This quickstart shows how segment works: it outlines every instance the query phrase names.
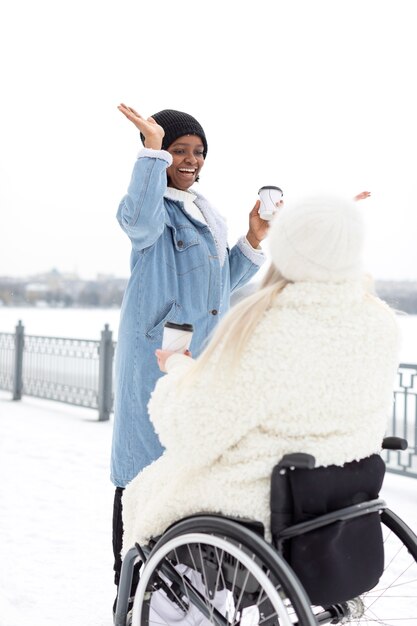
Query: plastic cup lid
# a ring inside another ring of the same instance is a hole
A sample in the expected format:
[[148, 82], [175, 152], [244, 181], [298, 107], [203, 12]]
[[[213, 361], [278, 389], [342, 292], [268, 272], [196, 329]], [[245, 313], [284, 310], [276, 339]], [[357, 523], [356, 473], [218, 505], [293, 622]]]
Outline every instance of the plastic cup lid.
[[264, 186], [259, 189], [258, 192], [259, 193], [263, 190], [271, 190], [271, 189], [279, 191], [283, 196], [283, 193], [282, 189], [276, 186], [268, 185], [266, 186]]
[[193, 325], [191, 324], [179, 324], [171, 322], [167, 322], [163, 325], [167, 328], [175, 329], [177, 330], [181, 330], [185, 332], [193, 332]]

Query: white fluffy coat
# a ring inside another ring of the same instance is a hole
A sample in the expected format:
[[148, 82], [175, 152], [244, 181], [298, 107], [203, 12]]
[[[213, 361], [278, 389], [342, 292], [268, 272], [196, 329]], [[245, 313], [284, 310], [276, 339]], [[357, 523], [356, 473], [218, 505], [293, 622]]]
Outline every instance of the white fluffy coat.
[[246, 348], [234, 377], [217, 373], [216, 357], [212, 359], [207, 369], [207, 375], [194, 382], [182, 396], [177, 384], [192, 364], [192, 360], [179, 354], [169, 359], [169, 373], [158, 381], [149, 403], [150, 416], [162, 443], [167, 448], [162, 457], [146, 468], [127, 486], [123, 499], [124, 529], [124, 550], [161, 533], [173, 522], [187, 515], [203, 512], [215, 512], [258, 519], [264, 523], [268, 534], [270, 514], [269, 502], [270, 478], [273, 467], [285, 453], [300, 451], [314, 454], [318, 465], [338, 464], [365, 457], [380, 450], [392, 402], [393, 383], [397, 366], [398, 333], [394, 314], [383, 302], [366, 293], [361, 280], [338, 284], [312, 283], [305, 282], [289, 284], [262, 318]]

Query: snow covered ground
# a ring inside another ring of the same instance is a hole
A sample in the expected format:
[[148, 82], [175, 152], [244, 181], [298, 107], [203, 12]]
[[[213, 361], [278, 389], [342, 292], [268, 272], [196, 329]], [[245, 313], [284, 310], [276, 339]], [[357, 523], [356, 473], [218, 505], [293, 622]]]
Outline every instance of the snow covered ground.
[[[111, 610], [114, 597], [112, 569], [111, 528], [113, 488], [110, 482], [108, 465], [112, 426], [111, 422], [97, 423], [95, 411], [29, 398], [13, 403], [9, 394], [0, 391], [0, 470], [1, 482], [0, 517], [0, 626], [112, 626]], [[387, 474], [382, 495], [393, 509], [413, 528], [417, 529], [417, 479]]]
[[0, 626], [111, 626], [114, 589], [112, 576], [111, 523], [114, 490], [109, 480], [108, 464], [112, 426], [110, 422], [97, 423], [96, 411], [27, 398], [20, 402], [11, 402], [4, 393], [0, 398], [0, 472], [2, 485], [0, 503]]

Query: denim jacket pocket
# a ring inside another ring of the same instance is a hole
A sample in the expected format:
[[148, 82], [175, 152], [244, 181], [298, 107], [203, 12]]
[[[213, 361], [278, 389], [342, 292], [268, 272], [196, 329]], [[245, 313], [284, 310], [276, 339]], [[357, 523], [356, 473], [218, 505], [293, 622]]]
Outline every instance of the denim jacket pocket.
[[174, 322], [177, 321], [178, 314], [180, 307], [175, 301], [171, 301], [167, 306], [163, 312], [161, 310], [162, 320], [160, 314], [156, 319], [158, 320], [154, 325], [150, 326], [146, 332], [146, 337], [151, 340], [155, 340], [160, 338], [162, 344], [162, 339], [164, 324], [168, 321]]
[[203, 256], [204, 252], [203, 248], [201, 244], [198, 232], [191, 226], [175, 226], [170, 225], [170, 229], [172, 238], [173, 246], [170, 254], [167, 255], [166, 262], [169, 267], [175, 270], [176, 274], [180, 276], [186, 274], [195, 269], [204, 265], [204, 260]]
[[171, 226], [173, 241], [175, 248], [177, 252], [183, 252], [192, 246], [200, 244], [198, 234], [195, 229], [191, 226]]

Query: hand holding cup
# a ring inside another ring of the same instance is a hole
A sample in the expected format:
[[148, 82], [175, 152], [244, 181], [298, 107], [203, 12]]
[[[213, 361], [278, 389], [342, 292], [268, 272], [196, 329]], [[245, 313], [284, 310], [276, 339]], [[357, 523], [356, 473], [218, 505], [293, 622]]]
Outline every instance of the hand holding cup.
[[164, 326], [164, 330], [162, 344], [162, 350], [167, 350], [179, 353], [183, 353], [189, 349], [193, 333], [193, 326], [190, 324], [179, 324], [171, 322], [166, 322]]
[[[157, 359], [157, 363], [160, 370], [165, 373], [167, 372], [166, 363], [169, 357], [173, 355], [178, 353], [173, 351], [167, 350], [158, 349], [154, 352]], [[186, 350], [183, 354], [186, 356], [190, 357], [192, 356], [190, 351]]]

